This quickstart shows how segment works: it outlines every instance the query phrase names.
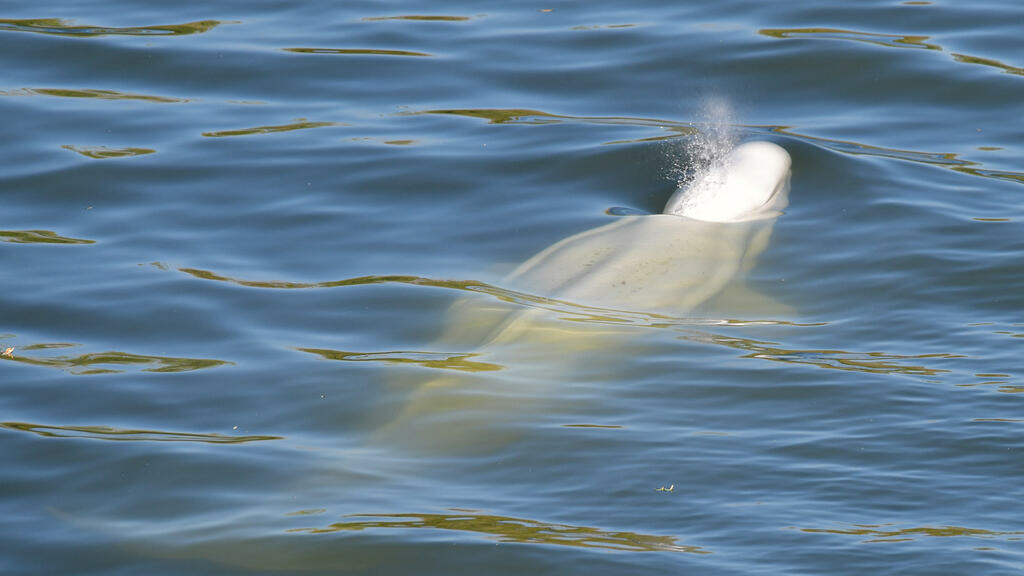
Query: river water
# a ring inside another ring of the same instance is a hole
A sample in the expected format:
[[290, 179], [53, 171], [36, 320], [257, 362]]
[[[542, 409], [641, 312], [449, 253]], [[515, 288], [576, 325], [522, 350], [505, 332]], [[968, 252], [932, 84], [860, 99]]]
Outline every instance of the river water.
[[[0, 2], [0, 155], [0, 353], [0, 473], [0, 569], [6, 574], [734, 574], [1018, 574], [1024, 567], [1024, 129], [1024, 8], [1017, 2], [525, 2], [88, 2], [55, 0], [42, 4]], [[508, 282], [515, 267], [560, 239], [631, 216], [658, 212], [678, 185], [730, 139], [775, 141], [793, 158], [790, 201], [753, 268], [708, 306], [679, 311], [586, 308]], [[545, 318], [547, 329], [493, 336], [494, 317]]]

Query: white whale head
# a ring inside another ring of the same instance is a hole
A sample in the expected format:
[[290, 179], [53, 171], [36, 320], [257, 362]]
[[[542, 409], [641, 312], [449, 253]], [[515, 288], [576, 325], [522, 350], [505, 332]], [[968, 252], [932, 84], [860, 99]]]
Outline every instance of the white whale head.
[[791, 162], [790, 156], [781, 146], [765, 141], [756, 141], [742, 144], [734, 149], [723, 161], [698, 174], [691, 184], [676, 191], [666, 204], [663, 213], [676, 215], [709, 222], [738, 222], [774, 218], [788, 205], [788, 198]]

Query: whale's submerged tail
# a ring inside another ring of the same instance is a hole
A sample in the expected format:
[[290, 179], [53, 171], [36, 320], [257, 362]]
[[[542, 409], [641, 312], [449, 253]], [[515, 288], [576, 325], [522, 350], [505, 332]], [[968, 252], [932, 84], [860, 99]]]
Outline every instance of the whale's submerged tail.
[[663, 213], [711, 222], [738, 222], [777, 217], [788, 204], [788, 197], [791, 161], [789, 154], [781, 146], [765, 141], [755, 141], [739, 145], [720, 163], [712, 166], [699, 173], [692, 183], [676, 192], [667, 203]]

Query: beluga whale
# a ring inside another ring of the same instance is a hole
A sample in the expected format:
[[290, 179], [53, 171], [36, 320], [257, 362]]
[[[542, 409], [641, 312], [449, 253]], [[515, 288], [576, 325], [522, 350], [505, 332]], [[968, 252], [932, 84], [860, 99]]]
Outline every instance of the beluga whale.
[[[518, 299], [519, 306], [509, 306], [508, 299], [462, 301], [453, 306], [453, 321], [442, 340], [463, 346], [486, 345], [520, 339], [531, 340], [523, 332], [540, 332], [539, 320], [552, 318], [551, 307], [565, 314], [592, 315], [606, 312], [621, 320], [635, 312], [689, 318], [751, 269], [757, 256], [767, 247], [774, 223], [788, 205], [792, 158], [781, 146], [765, 141], [750, 141], [733, 148], [725, 157], [697, 172], [688, 185], [682, 186], [668, 199], [662, 213], [620, 216], [614, 222], [567, 237], [526, 260], [500, 283], [500, 287], [528, 297]], [[572, 325], [562, 325], [561, 329], [574, 332]]]
[[[384, 429], [411, 445], [430, 447], [488, 443], [482, 431], [501, 430], [500, 421], [540, 410], [553, 384], [572, 382], [586, 372], [615, 370], [616, 361], [631, 353], [636, 321], [649, 325], [699, 317], [703, 308], [737, 283], [768, 245], [774, 223], [788, 204], [792, 158], [781, 146], [767, 141], [752, 141], [738, 145], [718, 161], [704, 167], [670, 197], [661, 214], [625, 215], [610, 223], [562, 239], [522, 263], [486, 297], [479, 295], [462, 299], [452, 306], [450, 325], [434, 346], [476, 351], [463, 357], [479, 357], [424, 383], [421, 379]], [[473, 365], [486, 374], [472, 372]]]
[[767, 245], [773, 222], [788, 204], [791, 158], [783, 148], [766, 140], [741, 144], [721, 161], [698, 173], [691, 184], [674, 192], [661, 214], [623, 216], [612, 223], [561, 240], [523, 263], [502, 283], [534, 293], [582, 304], [628, 310], [687, 314], [721, 291], [739, 273], [749, 268]]

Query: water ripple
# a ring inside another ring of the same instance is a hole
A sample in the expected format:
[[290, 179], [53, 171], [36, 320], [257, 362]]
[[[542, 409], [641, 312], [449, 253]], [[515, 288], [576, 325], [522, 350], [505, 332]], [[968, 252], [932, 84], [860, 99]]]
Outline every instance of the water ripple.
[[[874, 374], [931, 377], [954, 373], [954, 368], [939, 367], [933, 364], [968, 359], [966, 355], [952, 353], [898, 354], [881, 351], [862, 352], [831, 349], [802, 349], [754, 339], [706, 332], [703, 327], [783, 326], [809, 328], [825, 326], [825, 323], [803, 323], [766, 319], [683, 318], [653, 313], [635, 312], [588, 306], [507, 289], [477, 281], [439, 280], [415, 276], [367, 276], [336, 281], [307, 283], [276, 281], [254, 281], [231, 278], [200, 270], [182, 268], [181, 271], [198, 278], [226, 282], [247, 287], [277, 289], [311, 289], [392, 283], [441, 288], [484, 294], [509, 304], [554, 313], [563, 321], [618, 326], [632, 326], [683, 331], [681, 339], [706, 344], [722, 346], [747, 352], [743, 357], [836, 370]], [[431, 367], [461, 370], [481, 369], [476, 361], [469, 363], [476, 368], [462, 366], [472, 354], [454, 354], [431, 352], [352, 352], [307, 348], [298, 348], [302, 351], [317, 354], [330, 359], [352, 361], [374, 361], [398, 363], [413, 363]], [[1015, 392], [1019, 390], [1001, 390], [1005, 392]]]
[[127, 93], [114, 90], [96, 89], [70, 89], [48, 88], [25, 88], [17, 90], [0, 91], [0, 95], [9, 96], [26, 96], [41, 95], [68, 98], [88, 98], [104, 100], [136, 100], [160, 103], [181, 103], [190, 102], [190, 99], [150, 95]]
[[649, 137], [609, 141], [603, 142], [603, 145], [612, 145], [631, 144], [672, 140], [682, 136], [688, 136], [697, 133], [699, 123], [691, 122], [682, 122], [632, 117], [610, 117], [559, 115], [531, 109], [441, 109], [412, 112], [403, 112], [398, 115], [418, 115], [422, 114], [451, 115], [484, 119], [491, 124], [507, 124], [540, 125], [567, 123], [574, 123], [654, 128], [667, 132], [667, 134]]
[[308, 348], [296, 348], [296, 350], [320, 356], [325, 359], [355, 362], [379, 362], [395, 364], [409, 364], [418, 365], [430, 368], [472, 372], [495, 371], [503, 369], [501, 365], [492, 363], [473, 361], [468, 359], [481, 355], [473, 353], [450, 353], [407, 351], [365, 352], [349, 352], [337, 350]]
[[304, 119], [299, 119], [295, 122], [290, 124], [262, 126], [241, 129], [207, 132], [203, 132], [202, 135], [208, 137], [222, 137], [243, 136], [259, 134], [265, 134], [291, 131], [315, 128], [342, 125], [335, 122], [311, 122]]
[[[234, 279], [195, 269], [180, 269], [194, 277], [231, 283], [245, 287], [280, 289], [309, 289], [392, 283], [450, 289], [489, 295], [499, 301], [527, 308], [551, 312], [564, 321], [617, 326], [631, 326], [682, 331], [682, 340], [725, 347], [745, 352], [741, 357], [781, 363], [860, 373], [935, 378], [946, 374], [964, 386], [963, 374], [949, 363], [970, 358], [964, 354], [951, 353], [899, 354], [883, 351], [864, 352], [834, 349], [804, 349], [762, 340], [708, 332], [703, 328], [777, 325], [801, 328], [821, 327], [824, 323], [797, 323], [775, 320], [752, 320], [674, 317], [665, 315], [598, 308], [506, 289], [477, 281], [437, 280], [415, 276], [369, 276], [329, 282], [306, 283], [290, 282], [265, 282]], [[302, 351], [334, 360], [418, 364], [425, 367], [467, 371], [499, 370], [501, 365], [470, 361], [474, 354], [454, 353], [393, 351], [387, 352], [354, 352], [313, 348], [297, 348]], [[1000, 392], [1018, 392], [1018, 389], [1003, 386]]]
[[85, 146], [63, 145], [60, 147], [93, 159], [105, 159], [129, 157], [152, 154], [157, 151], [153, 149], [133, 147], [115, 148], [104, 146]]
[[432, 57], [432, 54], [420, 52], [400, 50], [376, 49], [347, 49], [325, 48], [283, 48], [282, 50], [289, 52], [307, 54], [359, 55], [401, 56], [424, 57]]
[[[398, 115], [417, 115], [421, 114], [450, 115], [484, 119], [493, 124], [542, 125], [560, 123], [576, 123], [657, 128], [671, 133], [663, 136], [605, 142], [605, 144], [621, 144], [671, 140], [696, 134], [703, 128], [703, 122], [683, 122], [659, 119], [632, 117], [597, 117], [562, 115], [529, 109], [437, 109], [412, 112], [402, 112]], [[775, 125], [740, 125], [734, 127], [763, 132], [780, 134], [814, 144], [844, 154], [872, 156], [909, 161], [938, 166], [969, 175], [1024, 184], [1024, 172], [1019, 172], [982, 168], [983, 163], [960, 158], [959, 154], [946, 152], [928, 152], [890, 148], [852, 141], [826, 138], [794, 132], [791, 126]]]
[[[745, 357], [795, 364], [813, 365], [821, 368], [877, 374], [896, 374], [922, 376], [934, 376], [953, 371], [949, 369], [925, 366], [922, 360], [942, 360], [963, 359], [968, 357], [960, 354], [938, 353], [911, 355], [904, 355], [881, 352], [853, 352], [841, 350], [815, 349], [793, 349], [783, 348], [775, 343], [722, 335], [709, 335], [714, 343], [750, 352]], [[689, 339], [704, 340], [703, 336]]]
[[[759, 33], [766, 36], [782, 39], [804, 38], [813, 39], [854, 41], [892, 48], [901, 48], [922, 49], [946, 52], [940, 45], [925, 42], [930, 36], [903, 35], [876, 33], [842, 29], [810, 27], [812, 28], [760, 29]], [[1013, 75], [1024, 75], [1024, 68], [1009, 65], [994, 59], [955, 53], [949, 53], [955, 62], [993, 67]]]
[[844, 154], [861, 155], [895, 159], [937, 166], [972, 176], [1007, 181], [1024, 185], [1024, 172], [1018, 172], [981, 168], [982, 163], [961, 158], [956, 153], [926, 152], [882, 147], [851, 141], [812, 136], [792, 131], [790, 126], [749, 126], [753, 128], [758, 128], [796, 138]]
[[149, 430], [116, 428], [107, 426], [58, 426], [19, 422], [0, 422], [0, 428], [31, 433], [50, 438], [83, 438], [116, 441], [190, 442], [198, 442], [216, 444], [238, 444], [259, 441], [284, 439], [280, 436], [258, 435], [240, 436]]
[[88, 25], [76, 25], [67, 20], [56, 18], [45, 18], [43, 19], [0, 19], [0, 31], [11, 31], [28, 32], [75, 37], [92, 37], [112, 35], [143, 36], [177, 36], [204, 33], [223, 23], [215, 20], [207, 20], [175, 25], [164, 25], [133, 27], [108, 27]]
[[46, 230], [0, 230], [0, 242], [16, 243], [21, 244], [72, 244], [76, 245], [87, 244], [95, 244], [94, 240], [81, 239], [61, 236], [54, 231]]
[[1006, 64], [995, 59], [985, 58], [955, 53], [950, 53], [955, 61], [963, 63], [974, 64], [1002, 69], [1005, 73], [1016, 75], [1024, 75], [1024, 68], [1012, 66]]
[[334, 523], [322, 528], [296, 528], [288, 531], [315, 534], [395, 528], [400, 529], [418, 528], [478, 533], [502, 543], [541, 544], [640, 552], [663, 551], [708, 554], [712, 552], [701, 547], [678, 544], [676, 538], [669, 536], [662, 536], [620, 531], [609, 531], [591, 527], [557, 524], [527, 519], [454, 511], [452, 514], [361, 514], [345, 515], [346, 521]]
[[939, 45], [923, 42], [929, 39], [929, 36], [906, 35], [874, 33], [832, 28], [812, 28], [764, 29], [759, 30], [760, 34], [771, 37], [783, 39], [790, 38], [804, 38], [850, 40], [888, 47], [936, 50], [943, 50]]
[[801, 324], [786, 321], [766, 319], [755, 319], [751, 320], [678, 317], [654, 313], [619, 310], [585, 305], [503, 288], [475, 280], [439, 280], [416, 276], [393, 275], [367, 276], [324, 282], [256, 281], [221, 276], [211, 271], [189, 268], [179, 268], [180, 271], [196, 278], [223, 282], [254, 288], [295, 290], [300, 289], [317, 289], [392, 283], [441, 288], [489, 295], [503, 302], [562, 314], [565, 320], [603, 324], [644, 326], [655, 328], [666, 328], [684, 326], [751, 326], [756, 325], [821, 326], [821, 323]]
[[1008, 540], [1020, 540], [1024, 535], [1024, 531], [1000, 531], [949, 525], [941, 526], [926, 526], [902, 528], [890, 528], [893, 524], [869, 524], [863, 525], [855, 524], [847, 528], [801, 528], [801, 532], [826, 534], [847, 535], [865, 537], [862, 541], [866, 543], [913, 541], [922, 537], [967, 537], [988, 539], [993, 538], [1004, 538]]
[[[411, 112], [403, 112], [398, 115], [451, 115], [485, 119], [491, 124], [550, 124], [567, 122], [606, 125], [617, 125], [637, 127], [653, 127], [672, 132], [667, 136], [641, 139], [637, 141], [649, 141], [669, 139], [684, 135], [692, 135], [699, 130], [695, 127], [702, 123], [674, 121], [633, 117], [595, 116], [578, 116], [554, 114], [532, 109], [437, 109]], [[611, 142], [606, 144], [636, 141], [631, 141]]]
[[142, 371], [164, 373], [192, 371], [234, 364], [227, 361], [211, 359], [143, 355], [114, 351], [73, 355], [45, 356], [25, 356], [24, 352], [69, 348], [79, 345], [71, 343], [46, 343], [19, 347], [19, 355], [11, 357], [3, 357], [4, 361], [13, 361], [26, 364], [60, 369], [76, 375], [108, 374], [125, 372], [124, 367], [135, 367]]
[[397, 20], [420, 21], [428, 21], [433, 22], [437, 21], [454, 22], [459, 22], [471, 20], [471, 17], [459, 16], [429, 15], [401, 15], [397, 16], [373, 17], [366, 17], [361, 20], [369, 22]]

